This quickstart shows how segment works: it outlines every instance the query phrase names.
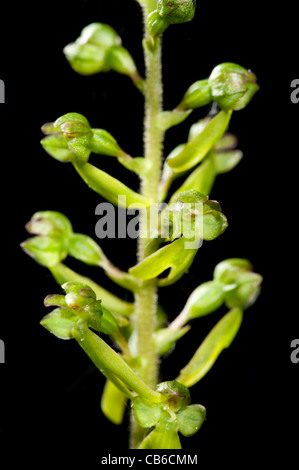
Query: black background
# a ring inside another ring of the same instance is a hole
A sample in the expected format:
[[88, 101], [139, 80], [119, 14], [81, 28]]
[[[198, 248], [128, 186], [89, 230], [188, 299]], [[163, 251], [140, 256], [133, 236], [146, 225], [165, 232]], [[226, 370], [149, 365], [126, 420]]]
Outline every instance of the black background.
[[[83, 26], [95, 21], [111, 24], [118, 32], [143, 73], [141, 13], [138, 4], [131, 0], [109, 0], [41, 3], [3, 6], [2, 16], [0, 77], [6, 84], [6, 103], [1, 105], [2, 272], [0, 335], [6, 346], [6, 363], [0, 367], [0, 445], [8, 438], [11, 460], [21, 457], [24, 462], [38, 460], [37, 449], [41, 450], [46, 460], [49, 456], [74, 462], [82, 455], [95, 464], [109, 450], [116, 455], [127, 448], [127, 419], [121, 427], [113, 426], [100, 412], [100, 396], [104, 380], [74, 342], [59, 341], [40, 327], [39, 322], [46, 312], [43, 302], [45, 295], [59, 291], [59, 287], [44, 268], [36, 264], [20, 250], [19, 245], [27, 236], [23, 226], [37, 210], [60, 210], [71, 219], [75, 231], [95, 236], [95, 207], [102, 199], [87, 189], [69, 164], [62, 164], [50, 158], [40, 146], [41, 126], [67, 112], [75, 111], [85, 115], [93, 127], [105, 128], [115, 136], [122, 147], [133, 155], [142, 155], [142, 98], [128, 78], [111, 73], [82, 78], [71, 70], [62, 53], [63, 47], [78, 37]], [[290, 362], [290, 342], [299, 336], [298, 322], [297, 239], [297, 168], [298, 150], [297, 139], [299, 106], [290, 102], [290, 82], [298, 76], [296, 37], [297, 17], [294, 8], [284, 2], [283, 9], [261, 11], [260, 6], [233, 1], [229, 2], [199, 2], [195, 20], [191, 23], [171, 27], [163, 38], [164, 109], [171, 109], [178, 103], [187, 87], [196, 80], [207, 77], [216, 64], [227, 61], [238, 63], [256, 72], [261, 89], [247, 108], [233, 114], [230, 131], [237, 134], [245, 158], [231, 173], [218, 177], [210, 196], [220, 202], [230, 226], [219, 239], [203, 244], [189, 273], [177, 285], [161, 289], [161, 303], [172, 319], [178, 314], [190, 292], [201, 282], [211, 279], [214, 266], [223, 259], [231, 257], [247, 257], [264, 277], [263, 291], [256, 304], [247, 311], [240, 331], [231, 348], [220, 357], [215, 366], [202, 381], [191, 389], [193, 400], [206, 406], [208, 419], [199, 433], [192, 438], [182, 440], [184, 450], [196, 450], [205, 464], [211, 464], [221, 457], [224, 463], [239, 464], [251, 457], [269, 462], [279, 453], [285, 456], [293, 455], [298, 434], [299, 406], [298, 401], [298, 366]], [[181, 340], [173, 354], [162, 363], [162, 380], [173, 379], [214, 324], [223, 314], [222, 310], [195, 323], [188, 337]], [[124, 269], [135, 263], [135, 243], [130, 240], [104, 240], [100, 245], [116, 265]], [[186, 140], [189, 126], [208, 112], [208, 108], [196, 111], [185, 123], [168, 131], [165, 143], [165, 156], [176, 145]], [[138, 179], [111, 159], [92, 156], [90, 160], [137, 190]], [[130, 295], [113, 286], [103, 273], [70, 260], [69, 266], [95, 278], [100, 283], [130, 301]]]

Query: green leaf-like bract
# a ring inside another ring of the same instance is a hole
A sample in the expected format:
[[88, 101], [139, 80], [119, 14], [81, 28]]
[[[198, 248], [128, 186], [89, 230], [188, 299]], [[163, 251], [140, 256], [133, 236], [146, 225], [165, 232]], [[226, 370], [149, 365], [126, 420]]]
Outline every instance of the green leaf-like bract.
[[243, 316], [242, 310], [238, 308], [234, 308], [221, 319], [211, 331], [205, 339], [189, 362], [181, 371], [177, 379], [180, 382], [188, 387], [195, 385], [198, 381], [202, 379], [207, 372], [211, 369], [219, 355], [224, 349], [229, 347], [236, 335], [240, 327]]

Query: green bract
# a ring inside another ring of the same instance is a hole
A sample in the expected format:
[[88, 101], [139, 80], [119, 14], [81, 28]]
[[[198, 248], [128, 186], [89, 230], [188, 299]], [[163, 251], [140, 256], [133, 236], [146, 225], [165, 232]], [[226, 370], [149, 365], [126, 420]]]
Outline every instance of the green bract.
[[243, 316], [242, 312], [239, 308], [235, 308], [225, 315], [216, 325], [208, 335], [198, 349], [190, 361], [181, 371], [177, 379], [181, 383], [188, 387], [195, 385], [211, 368], [218, 357], [222, 350], [230, 346], [240, 327]]
[[223, 136], [228, 126], [232, 112], [221, 111], [207, 124], [200, 134], [199, 134], [187, 143], [180, 153], [174, 156], [168, 157], [167, 161], [168, 165], [176, 171], [179, 172], [187, 170], [193, 167], [201, 161]]

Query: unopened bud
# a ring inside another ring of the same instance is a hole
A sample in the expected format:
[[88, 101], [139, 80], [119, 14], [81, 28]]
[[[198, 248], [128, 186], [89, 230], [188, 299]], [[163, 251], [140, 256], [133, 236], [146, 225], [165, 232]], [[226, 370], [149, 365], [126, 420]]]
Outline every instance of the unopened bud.
[[217, 201], [209, 201], [203, 205], [203, 239], [209, 241], [214, 239], [221, 235], [225, 231], [228, 226], [227, 218], [225, 216], [222, 212], [221, 208]]
[[107, 62], [107, 54], [110, 48], [121, 44], [121, 40], [114, 29], [108, 25], [100, 23], [92, 23], [84, 28], [76, 41], [66, 46], [63, 51], [72, 68], [78, 73], [84, 75], [90, 75], [101, 72], [105, 72], [110, 70], [110, 66]]
[[180, 104], [178, 105], [179, 109], [188, 109], [192, 108], [192, 109], [207, 105], [212, 101], [211, 89], [208, 80], [199, 80], [191, 85], [186, 92]]
[[110, 47], [116, 45], [121, 45], [121, 39], [118, 35], [116, 31], [109, 25], [101, 23], [93, 23], [83, 28], [81, 32], [80, 37], [76, 40], [81, 44], [92, 44], [100, 46]]
[[220, 108], [226, 110], [239, 110], [245, 108], [259, 88], [258, 84], [256, 83], [257, 79], [254, 73], [234, 63], [222, 63], [214, 68], [209, 78], [209, 84], [211, 88], [212, 96], [213, 100], [216, 101]]
[[76, 157], [85, 162], [87, 161], [91, 152], [90, 147], [90, 142], [92, 135], [92, 131], [88, 121], [84, 116], [78, 113], [67, 113], [56, 120], [53, 124], [49, 123], [45, 124], [42, 128], [42, 130], [47, 136], [41, 142], [46, 151], [54, 158], [61, 161], [72, 161]]
[[94, 153], [102, 155], [121, 157], [126, 155], [124, 151], [120, 148], [116, 140], [110, 133], [103, 129], [92, 129], [93, 133], [92, 138], [90, 142], [91, 149]]
[[174, 24], [183, 23], [191, 21], [194, 17], [195, 13], [195, 7], [196, 5], [195, 0], [158, 0], [157, 10], [162, 19], [166, 19], [170, 24]]
[[33, 215], [30, 221], [26, 225], [26, 229], [29, 233], [37, 235], [44, 235], [54, 237], [68, 237], [72, 232], [72, 227], [71, 223], [67, 217], [61, 213], [54, 211], [39, 211]]

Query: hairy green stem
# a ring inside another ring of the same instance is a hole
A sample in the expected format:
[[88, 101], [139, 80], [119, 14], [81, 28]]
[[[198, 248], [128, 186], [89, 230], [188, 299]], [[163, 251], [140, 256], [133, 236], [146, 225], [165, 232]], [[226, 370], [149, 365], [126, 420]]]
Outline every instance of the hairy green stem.
[[[144, 155], [150, 164], [148, 173], [141, 178], [141, 193], [146, 197], [150, 197], [153, 201], [158, 201], [158, 188], [161, 176], [163, 134], [156, 125], [158, 115], [162, 107], [162, 84], [161, 61], [161, 44], [152, 51], [147, 45], [150, 38], [146, 24], [146, 19], [153, 6], [149, 1], [144, 8], [144, 18], [145, 30], [143, 44], [146, 69], [146, 76], [144, 89], [145, 101], [144, 128]], [[153, 388], [157, 385], [158, 365], [158, 358], [153, 340], [153, 335], [155, 327], [157, 306], [157, 283], [155, 279], [143, 283], [135, 295], [135, 325], [138, 337], [138, 352], [143, 361], [139, 372], [141, 378], [149, 387]], [[141, 261], [158, 248], [154, 243], [149, 243], [149, 238], [138, 237], [138, 261]], [[131, 448], [137, 448], [145, 432], [137, 425], [132, 415], [130, 443]], [[140, 226], [142, 234], [149, 219], [149, 212], [144, 210], [141, 214]]]

